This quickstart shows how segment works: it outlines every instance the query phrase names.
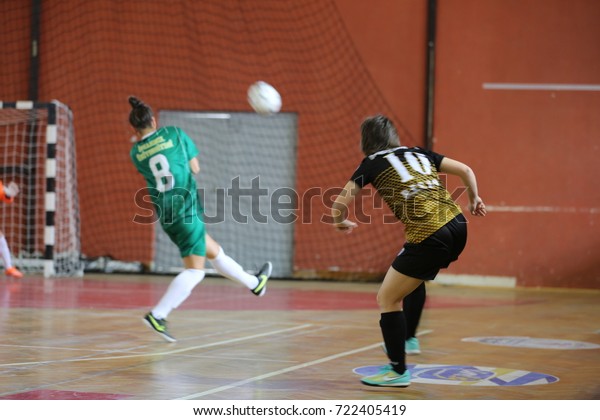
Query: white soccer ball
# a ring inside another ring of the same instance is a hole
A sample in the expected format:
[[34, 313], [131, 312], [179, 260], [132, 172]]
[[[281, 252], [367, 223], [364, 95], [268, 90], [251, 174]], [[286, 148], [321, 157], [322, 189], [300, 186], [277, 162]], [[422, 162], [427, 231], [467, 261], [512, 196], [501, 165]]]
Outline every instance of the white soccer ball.
[[256, 113], [263, 115], [270, 115], [279, 112], [282, 106], [282, 100], [280, 94], [273, 86], [263, 81], [257, 81], [249, 87], [247, 94], [248, 102]]

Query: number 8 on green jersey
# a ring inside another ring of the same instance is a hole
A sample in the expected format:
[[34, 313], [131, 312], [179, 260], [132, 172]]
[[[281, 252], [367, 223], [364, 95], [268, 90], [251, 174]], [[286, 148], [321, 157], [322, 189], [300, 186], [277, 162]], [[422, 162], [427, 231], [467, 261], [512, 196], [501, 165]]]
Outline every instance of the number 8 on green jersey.
[[198, 197], [196, 181], [189, 165], [189, 161], [196, 156], [199, 152], [193, 141], [184, 131], [177, 127], [162, 127], [135, 143], [131, 150], [131, 158], [138, 171], [145, 178], [149, 194], [157, 212], [161, 225], [170, 238], [179, 248], [181, 257], [192, 255], [205, 256], [206, 252], [204, 223], [202, 217], [202, 210]]

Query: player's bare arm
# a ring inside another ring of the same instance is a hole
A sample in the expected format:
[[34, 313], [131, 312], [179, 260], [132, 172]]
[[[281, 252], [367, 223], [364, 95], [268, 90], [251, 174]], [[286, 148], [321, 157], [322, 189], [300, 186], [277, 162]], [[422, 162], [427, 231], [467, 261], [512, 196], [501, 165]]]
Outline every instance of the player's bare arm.
[[469, 211], [476, 216], [484, 216], [487, 214], [483, 200], [479, 197], [476, 177], [472, 169], [467, 165], [459, 161], [448, 158], [444, 158], [440, 165], [440, 170], [445, 173], [458, 176], [462, 181], [463, 185], [467, 187], [467, 191], [469, 196]]
[[200, 169], [200, 167], [198, 159], [195, 157], [189, 160], [190, 171], [191, 170], [193, 174], [195, 174], [199, 173]]
[[347, 219], [347, 210], [349, 205], [361, 189], [354, 181], [348, 181], [336, 199], [332, 206], [331, 214], [334, 221], [334, 226], [337, 230], [349, 233], [355, 228], [357, 227], [357, 224]]

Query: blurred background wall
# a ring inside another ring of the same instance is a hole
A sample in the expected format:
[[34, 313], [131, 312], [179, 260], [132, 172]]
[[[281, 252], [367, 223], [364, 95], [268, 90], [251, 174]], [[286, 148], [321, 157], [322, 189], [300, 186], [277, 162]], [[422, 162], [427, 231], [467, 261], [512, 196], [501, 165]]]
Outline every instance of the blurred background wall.
[[[388, 212], [372, 197], [365, 200], [365, 211], [373, 216], [372, 226], [362, 226], [349, 236], [340, 235], [319, 219], [329, 210], [327, 200], [306, 196], [307, 191], [343, 186], [362, 157], [358, 147], [360, 122], [367, 116], [382, 112], [395, 120], [405, 145], [425, 147], [425, 119], [427, 0], [249, 0], [171, 1], [66, 0], [41, 2], [38, 93], [39, 101], [60, 100], [74, 111], [81, 213], [82, 251], [87, 258], [106, 256], [125, 261], [149, 261], [152, 257], [153, 228], [131, 223], [137, 209], [133, 198], [144, 182], [130, 163], [129, 94], [137, 95], [156, 109], [248, 111], [246, 89], [254, 80], [267, 80], [283, 94], [283, 111], [298, 114], [298, 140], [295, 187], [300, 199], [294, 239], [294, 269], [297, 277], [364, 279], [377, 278], [385, 271], [404, 241], [401, 225], [379, 223]], [[437, 0], [433, 150], [469, 164], [477, 174], [481, 193], [491, 213], [484, 219], [469, 218], [469, 242], [463, 257], [447, 271], [452, 274], [514, 278], [518, 286], [600, 288], [600, 193], [593, 168], [600, 157], [600, 2], [589, 0]], [[28, 100], [32, 1], [2, 0], [0, 4], [0, 36], [4, 60], [0, 72], [0, 101]], [[457, 191], [456, 180], [448, 179], [448, 189]], [[465, 195], [457, 199], [465, 208]]]

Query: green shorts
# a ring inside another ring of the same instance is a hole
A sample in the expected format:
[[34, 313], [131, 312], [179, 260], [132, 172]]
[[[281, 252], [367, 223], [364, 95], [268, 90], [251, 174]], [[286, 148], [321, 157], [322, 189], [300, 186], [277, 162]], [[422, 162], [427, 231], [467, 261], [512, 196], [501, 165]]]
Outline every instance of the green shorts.
[[182, 258], [192, 255], [202, 256], [206, 256], [205, 226], [199, 214], [194, 217], [181, 218], [165, 223], [161, 220], [161, 224], [164, 230], [172, 241], [178, 248]]

